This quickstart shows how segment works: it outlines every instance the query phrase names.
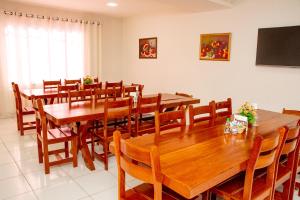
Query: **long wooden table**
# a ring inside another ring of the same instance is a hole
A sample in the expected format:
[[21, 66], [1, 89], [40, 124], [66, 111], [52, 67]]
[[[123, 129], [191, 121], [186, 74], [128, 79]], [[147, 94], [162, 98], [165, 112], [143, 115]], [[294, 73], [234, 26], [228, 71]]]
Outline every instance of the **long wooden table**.
[[[59, 126], [76, 122], [81, 122], [81, 140], [82, 146], [81, 151], [86, 164], [89, 169], [94, 170], [95, 168], [92, 160], [90, 154], [88, 147], [86, 143], [86, 135], [87, 129], [86, 131], [87, 126], [85, 126], [86, 122], [89, 121], [103, 118], [104, 114], [104, 107], [102, 102], [98, 103], [95, 105], [93, 105], [89, 102], [74, 102], [70, 107], [68, 103], [45, 105], [44, 108], [47, 118], [57, 125]], [[172, 94], [167, 94], [163, 93], [161, 103], [162, 108], [173, 106], [187, 105], [199, 103], [200, 101], [199, 99], [188, 97], [184, 97]]]
[[[34, 97], [35, 98], [47, 99], [56, 98], [58, 94], [58, 90], [56, 89], [49, 89], [45, 90], [42, 88], [33, 88], [25, 89], [21, 88], [20, 91], [21, 97], [22, 95], [25, 99], [30, 100]], [[63, 96], [67, 96], [69, 94], [66, 92], [61, 92], [62, 97]], [[137, 86], [125, 85], [123, 86], [126, 88], [135, 87]]]
[[[163, 184], [172, 189], [186, 198], [192, 198], [233, 176], [241, 171], [245, 170], [246, 165], [255, 135], [259, 134], [266, 138], [273, 134], [277, 134], [276, 130], [280, 127], [285, 126], [295, 126], [300, 118], [295, 116], [285, 115], [278, 113], [262, 110], [258, 110], [258, 126], [248, 129], [247, 134], [234, 135], [224, 134], [224, 126], [220, 125], [206, 129], [192, 128], [186, 127], [183, 131], [175, 130], [162, 135], [158, 141], [154, 139], [154, 135], [150, 134], [128, 139], [131, 144], [140, 148], [149, 150], [152, 145], [157, 145], [160, 153], [161, 169], [163, 176]], [[113, 143], [109, 147], [113, 152]]]

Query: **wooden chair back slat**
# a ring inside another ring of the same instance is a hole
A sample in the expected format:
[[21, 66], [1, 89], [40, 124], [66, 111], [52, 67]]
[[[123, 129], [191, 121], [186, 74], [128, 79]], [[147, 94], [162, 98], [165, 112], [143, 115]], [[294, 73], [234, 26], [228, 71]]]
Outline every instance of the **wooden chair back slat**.
[[16, 111], [18, 112], [22, 112], [22, 102], [20, 93], [18, 84], [17, 84], [13, 82], [12, 81], [12, 86], [14, 94], [16, 106]]
[[283, 148], [282, 153], [283, 155], [287, 155], [295, 150], [298, 142], [299, 134], [299, 126], [292, 128], [288, 130], [287, 137], [285, 144]]
[[300, 116], [300, 110], [292, 110], [283, 108], [283, 109], [282, 113], [285, 114], [293, 115]]
[[60, 84], [61, 86], [61, 79], [58, 80], [48, 81], [43, 80], [43, 87], [44, 91], [48, 89], [57, 89]]
[[64, 83], [65, 85], [76, 84], [81, 84], [81, 79], [80, 78], [78, 79], [64, 79]]
[[121, 140], [120, 147], [121, 152], [127, 157], [131, 159], [145, 164], [149, 166], [151, 165], [151, 163], [150, 152], [147, 150], [141, 149], [143, 148], [139, 148], [136, 146], [132, 145], [124, 140]]
[[94, 83], [98, 83], [99, 81], [98, 77], [95, 77], [94, 79]]
[[102, 89], [102, 82], [98, 82], [100, 83], [85, 84], [84, 83], [83, 88], [84, 90], [89, 89]]

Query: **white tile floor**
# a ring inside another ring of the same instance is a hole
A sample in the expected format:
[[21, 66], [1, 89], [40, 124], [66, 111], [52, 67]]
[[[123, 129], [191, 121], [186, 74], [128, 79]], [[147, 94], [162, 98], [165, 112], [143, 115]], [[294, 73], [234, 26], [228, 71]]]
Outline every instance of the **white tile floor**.
[[[13, 117], [8, 119], [0, 119], [0, 199], [15, 200], [80, 200], [117, 200], [117, 175], [115, 159], [112, 156], [109, 161], [109, 170], [105, 172], [102, 162], [95, 160], [96, 170], [92, 172], [86, 168], [81, 156], [79, 154], [79, 162], [77, 168], [73, 168], [71, 163], [60, 166], [53, 166], [49, 175], [45, 175], [43, 165], [38, 163], [36, 142], [34, 130], [25, 132], [25, 136], [20, 137], [16, 127], [16, 122]], [[141, 182], [132, 177], [128, 176], [126, 179], [127, 188], [133, 187]], [[296, 194], [294, 199], [300, 199]]]

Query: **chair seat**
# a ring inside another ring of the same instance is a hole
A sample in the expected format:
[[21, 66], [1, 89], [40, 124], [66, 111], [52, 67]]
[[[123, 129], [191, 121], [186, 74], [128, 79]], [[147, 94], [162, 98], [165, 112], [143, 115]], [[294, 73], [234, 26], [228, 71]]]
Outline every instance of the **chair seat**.
[[73, 139], [73, 138], [77, 136], [69, 127], [62, 127], [64, 128], [59, 128], [49, 129], [48, 132], [48, 141], [51, 145], [51, 143], [56, 143], [65, 141], [69, 141]]
[[[235, 200], [239, 200], [243, 198], [244, 180], [245, 179], [244, 174], [245, 173], [240, 174], [212, 189], [214, 193], [230, 197], [230, 198]], [[268, 195], [269, 189], [266, 188], [265, 179], [264, 177], [259, 176], [254, 178], [254, 180], [251, 199], [253, 200], [257, 199], [258, 200], [262, 198], [262, 196], [265, 196], [265, 199]]]
[[[154, 192], [153, 185], [145, 183], [142, 184], [137, 186], [131, 189], [126, 191], [126, 200], [146, 200], [153, 199], [154, 197]], [[169, 188], [167, 192], [163, 189], [162, 195], [162, 199], [165, 200], [185, 200], [187, 199], [183, 197], [174, 192], [170, 193], [169, 192], [171, 191]]]

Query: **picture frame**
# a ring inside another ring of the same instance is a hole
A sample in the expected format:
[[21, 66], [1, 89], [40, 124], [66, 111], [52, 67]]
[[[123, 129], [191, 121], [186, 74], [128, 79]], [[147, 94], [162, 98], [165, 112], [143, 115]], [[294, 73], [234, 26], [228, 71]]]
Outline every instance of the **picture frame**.
[[157, 37], [152, 37], [150, 38], [143, 38], [139, 39], [139, 58], [142, 59], [157, 59]]
[[213, 33], [211, 34], [200, 34], [200, 51], [199, 56], [200, 60], [219, 61], [230, 61], [231, 40], [231, 33]]

